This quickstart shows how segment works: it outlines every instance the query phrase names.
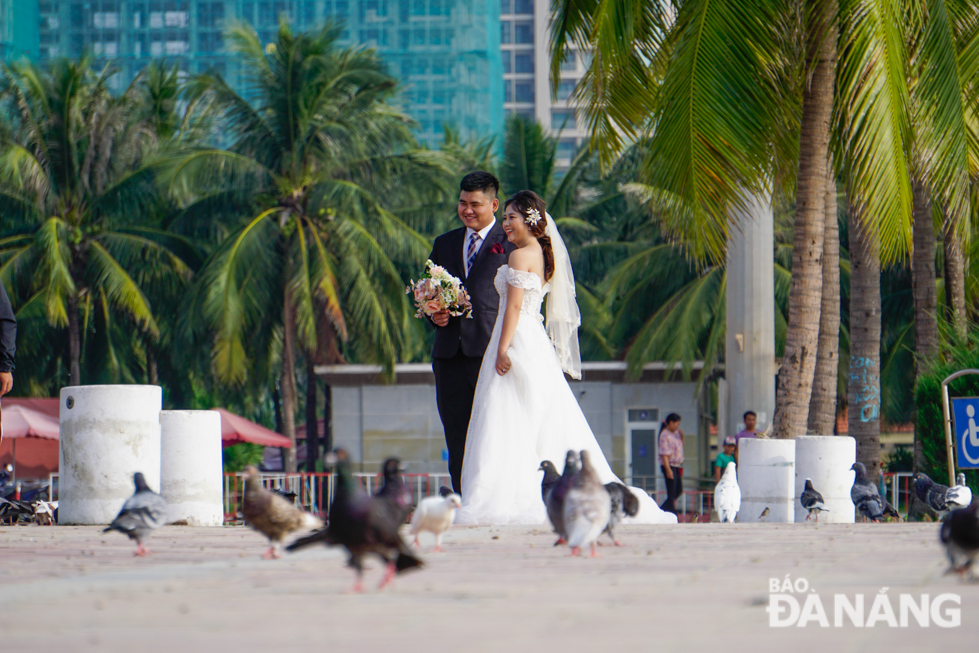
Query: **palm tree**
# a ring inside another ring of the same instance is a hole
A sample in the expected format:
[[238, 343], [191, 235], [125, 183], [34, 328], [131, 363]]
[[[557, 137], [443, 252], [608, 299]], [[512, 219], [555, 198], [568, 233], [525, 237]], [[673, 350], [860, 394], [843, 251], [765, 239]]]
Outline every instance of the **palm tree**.
[[[245, 97], [235, 92], [216, 74], [202, 74], [192, 83], [193, 98], [211, 96], [225, 123], [228, 149], [200, 149], [174, 159], [167, 173], [169, 189], [186, 203], [179, 221], [189, 228], [217, 218], [230, 231], [203, 266], [189, 304], [201, 318], [197, 328], [212, 339], [212, 365], [218, 379], [227, 384], [245, 383], [253, 364], [281, 366], [282, 431], [295, 442], [296, 365], [297, 347], [315, 355], [326, 343], [319, 342], [322, 323], [335, 338], [344, 339], [352, 328], [359, 333], [347, 353], [356, 360], [382, 362], [391, 370], [411, 333], [409, 307], [394, 259], [422, 259], [429, 244], [381, 204], [397, 183], [415, 185], [428, 172], [438, 169], [438, 154], [415, 150], [408, 119], [388, 104], [396, 85], [373, 50], [338, 48], [340, 29], [330, 25], [315, 33], [295, 34], [282, 22], [275, 42], [264, 48], [253, 28], [239, 24], [228, 31], [228, 42], [242, 63], [248, 86]], [[286, 470], [296, 470], [294, 451], [286, 457]]]
[[11, 285], [21, 300], [20, 311], [35, 315], [35, 306], [42, 306], [49, 324], [68, 331], [69, 384], [80, 384], [83, 338], [94, 319], [106, 327], [120, 318], [152, 340], [159, 335], [157, 320], [134, 272], [147, 265], [159, 265], [181, 274], [187, 270], [182, 260], [165, 246], [155, 230], [142, 226], [142, 213], [154, 211], [158, 199], [146, 158], [153, 138], [145, 121], [133, 119], [134, 96], [128, 92], [119, 98], [109, 94], [109, 82], [116, 70], [92, 71], [90, 56], [74, 61], [59, 58], [45, 68], [29, 63], [5, 64], [0, 89], [2, 121], [0, 164], [0, 208], [5, 226], [0, 245], [0, 279]]
[[[715, 3], [692, 0], [675, 3], [675, 13], [662, 3], [647, 1], [617, 3], [569, 1], [559, 3], [552, 29], [553, 61], [559, 61], [568, 43], [593, 53], [590, 67], [576, 93], [593, 128], [593, 145], [610, 161], [621, 147], [624, 137], [651, 136], [650, 154], [641, 170], [641, 181], [659, 190], [665, 225], [696, 256], [722, 261], [731, 207], [742, 203], [745, 192], [795, 199], [797, 215], [787, 341], [777, 401], [775, 436], [786, 437], [805, 432], [817, 349], [825, 232], [827, 155], [849, 159], [850, 186], [880, 235], [883, 255], [893, 258], [905, 249], [909, 240], [910, 184], [906, 172], [906, 58], [895, 7], [891, 3], [845, 2], [838, 7], [826, 0], [801, 3]], [[839, 98], [835, 118], [830, 120], [834, 83], [834, 25], [840, 26], [841, 51], [836, 74]]]

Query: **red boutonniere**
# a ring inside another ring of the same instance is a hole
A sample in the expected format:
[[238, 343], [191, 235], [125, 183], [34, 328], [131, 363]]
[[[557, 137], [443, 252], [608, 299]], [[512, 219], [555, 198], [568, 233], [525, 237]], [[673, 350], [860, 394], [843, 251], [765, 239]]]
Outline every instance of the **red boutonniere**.
[[490, 250], [490, 254], [504, 254], [505, 251], [501, 243], [494, 243]]

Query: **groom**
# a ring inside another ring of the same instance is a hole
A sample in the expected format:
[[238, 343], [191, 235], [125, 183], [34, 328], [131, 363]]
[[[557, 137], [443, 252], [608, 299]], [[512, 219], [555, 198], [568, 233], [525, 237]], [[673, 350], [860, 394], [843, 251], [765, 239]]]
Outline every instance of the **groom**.
[[506, 264], [508, 255], [515, 249], [494, 217], [498, 207], [499, 180], [489, 172], [477, 171], [467, 175], [461, 180], [458, 215], [464, 226], [436, 237], [430, 259], [461, 280], [472, 298], [472, 318], [450, 317], [447, 312], [436, 313], [431, 319], [437, 328], [432, 355], [438, 407], [444, 430], [448, 453], [448, 465], [454, 491], [461, 494], [461, 474], [467, 433], [482, 357], [489, 343], [498, 312], [499, 295], [494, 286], [494, 279], [498, 268]]

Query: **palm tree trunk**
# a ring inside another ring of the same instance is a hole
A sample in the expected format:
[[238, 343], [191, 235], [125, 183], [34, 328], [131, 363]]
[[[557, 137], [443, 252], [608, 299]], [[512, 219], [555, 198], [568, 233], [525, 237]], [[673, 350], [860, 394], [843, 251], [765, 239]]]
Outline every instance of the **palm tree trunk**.
[[158, 385], [158, 367], [155, 355], [151, 345], [147, 342], [146, 347], [147, 371], [148, 383], [151, 385]]
[[[826, 23], [820, 23], [809, 36], [810, 68], [813, 72], [810, 83], [804, 90], [800, 143], [800, 155], [796, 196], [796, 208], [788, 323], [785, 351], [778, 381], [773, 429], [774, 438], [789, 438], [806, 433], [816, 360], [820, 322], [825, 221], [825, 193], [836, 62], [836, 40], [829, 37]], [[825, 19], [835, 19], [836, 10], [824, 13]]]
[[69, 385], [74, 386], [80, 385], [80, 331], [78, 298], [76, 294], [70, 293], [67, 299], [67, 309], [69, 340], [69, 352], [70, 368]]
[[808, 423], [809, 430], [819, 435], [831, 435], [835, 432], [839, 361], [840, 297], [839, 236], [837, 212], [837, 192], [835, 176], [829, 165], [825, 191], [825, 223], [822, 280], [822, 293], [817, 355]]
[[318, 392], [317, 393], [318, 379], [314, 367], [313, 352], [307, 352], [306, 361], [306, 373], [307, 377], [306, 392], [306, 444], [307, 448], [306, 463], [306, 472], [316, 472], [316, 463], [319, 457], [319, 442], [317, 410]]
[[867, 467], [868, 479], [875, 480], [879, 477], [880, 457], [880, 381], [881, 311], [879, 242], [875, 234], [863, 224], [858, 210], [851, 205], [848, 211], [849, 223], [851, 268], [850, 327], [850, 363], [848, 393], [849, 435], [856, 439], [856, 459]]
[[[935, 258], [936, 242], [930, 198], [927, 188], [921, 183], [914, 179], [913, 192], [913, 234], [912, 281], [915, 317], [915, 375], [916, 383], [920, 373], [921, 362], [935, 359], [939, 352], [937, 313], [938, 300], [937, 296]], [[924, 463], [923, 443], [917, 430], [914, 437], [913, 469], [917, 472]]]
[[283, 308], [283, 337], [282, 368], [280, 386], [282, 397], [282, 433], [292, 442], [292, 447], [285, 452], [284, 463], [284, 470], [288, 473], [294, 473], [297, 469], [295, 428], [296, 393], [295, 372], [295, 316], [291, 289], [286, 285]]
[[948, 321], [960, 337], [964, 337], [966, 331], [965, 284], [965, 261], [960, 240], [954, 231], [954, 223], [948, 219], [943, 241], [945, 265], [945, 295]]

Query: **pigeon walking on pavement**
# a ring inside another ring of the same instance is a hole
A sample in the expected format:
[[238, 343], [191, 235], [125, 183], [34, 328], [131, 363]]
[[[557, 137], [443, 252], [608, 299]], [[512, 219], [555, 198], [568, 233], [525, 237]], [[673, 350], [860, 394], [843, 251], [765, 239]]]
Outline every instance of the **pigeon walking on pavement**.
[[808, 511], [806, 522], [815, 515], [815, 521], [818, 522], [820, 512], [829, 510], [825, 506], [823, 497], [813, 486], [811, 479], [807, 478], [805, 481], [805, 486], [803, 491], [800, 496], [800, 500], [802, 507]]
[[548, 496], [550, 492], [560, 479], [562, 475], [557, 472], [556, 468], [552, 462], [548, 460], [542, 461], [538, 470], [544, 472], [541, 483], [541, 491], [542, 499], [546, 506], [548, 500]]
[[136, 556], [144, 556], [149, 552], [142, 543], [153, 531], [166, 523], [167, 513], [167, 504], [164, 498], [149, 488], [142, 473], [137, 471], [134, 476], [135, 493], [125, 502], [117, 517], [103, 532], [114, 530], [121, 532], [137, 542]]
[[[564, 504], [571, 484], [572, 478], [577, 471], [579, 462], [578, 454], [570, 449], [567, 453], [564, 469], [562, 475], [554, 484], [547, 493], [545, 504], [549, 519], [558, 537], [555, 546], [568, 543], [564, 517]], [[542, 493], [545, 491], [542, 484]]]
[[971, 491], [964, 483], [964, 474], [961, 479], [963, 482], [951, 488], [935, 482], [924, 473], [918, 472], [913, 476], [915, 492], [918, 498], [942, 516], [954, 509], [967, 507], [971, 503], [972, 495]]
[[884, 515], [885, 509], [885, 501], [881, 496], [876, 485], [868, 480], [865, 464], [856, 462], [849, 468], [855, 472], [854, 480], [850, 493], [852, 502], [859, 514], [872, 521], [879, 522]]
[[246, 525], [269, 538], [270, 548], [261, 556], [266, 559], [275, 559], [281, 557], [281, 549], [284, 539], [289, 535], [296, 532], [321, 528], [323, 524], [319, 518], [296, 507], [294, 503], [280, 493], [267, 490], [263, 487], [257, 467], [250, 465], [244, 470], [245, 486], [242, 511]]
[[726, 467], [721, 479], [715, 487], [714, 500], [716, 510], [721, 523], [734, 523], [741, 506], [741, 491], [737, 481], [736, 470], [737, 464], [732, 461]]
[[563, 517], [568, 546], [572, 549], [571, 556], [579, 556], [582, 548], [587, 546], [591, 547], [591, 557], [597, 557], [596, 544], [598, 538], [608, 525], [611, 512], [611, 500], [608, 492], [590, 463], [590, 453], [586, 450], [582, 450], [579, 455], [581, 467], [572, 477], [563, 507]]
[[405, 467], [398, 458], [388, 458], [382, 464], [381, 470], [384, 482], [381, 488], [374, 495], [383, 499], [389, 503], [400, 517], [400, 523], [404, 523], [413, 508], [410, 488], [405, 483], [401, 475]]
[[963, 576], [970, 571], [975, 560], [979, 555], [979, 500], [975, 500], [968, 507], [953, 510], [948, 517], [942, 524], [940, 531], [941, 542], [946, 546], [946, 552], [950, 562], [950, 567], [945, 573], [957, 573]]
[[461, 505], [461, 496], [455, 493], [451, 493], [445, 497], [427, 497], [420, 502], [412, 518], [410, 531], [414, 538], [414, 546], [419, 547], [419, 534], [424, 531], [432, 533], [436, 536], [436, 545], [435, 552], [441, 552], [441, 537], [452, 525], [456, 511]]
[[625, 516], [633, 517], [638, 514], [640, 503], [638, 498], [623, 484], [616, 482], [611, 482], [604, 485], [610, 497], [610, 516], [606, 527], [603, 532], [608, 534], [615, 546], [623, 546], [614, 534], [614, 530]]
[[285, 550], [293, 552], [314, 544], [345, 546], [349, 554], [348, 566], [353, 567], [357, 575], [353, 591], [362, 592], [363, 557], [372, 553], [383, 559], [387, 568], [379, 589], [390, 583], [394, 575], [413, 568], [421, 567], [423, 563], [411, 551], [401, 537], [398, 530], [401, 525], [395, 504], [384, 497], [370, 497], [361, 487], [357, 479], [352, 475], [346, 452], [340, 449], [327, 456], [327, 463], [335, 466], [337, 477], [327, 527], [297, 540], [288, 546]]

